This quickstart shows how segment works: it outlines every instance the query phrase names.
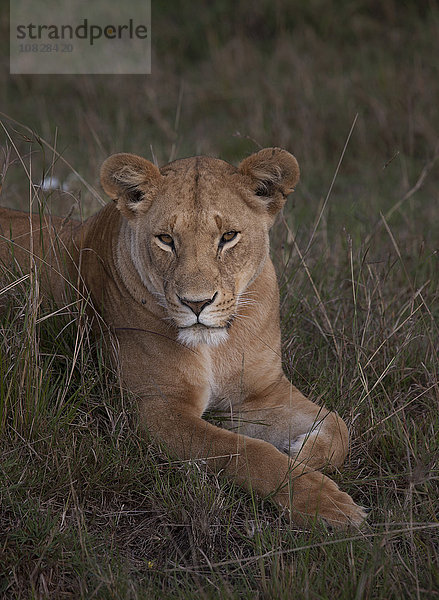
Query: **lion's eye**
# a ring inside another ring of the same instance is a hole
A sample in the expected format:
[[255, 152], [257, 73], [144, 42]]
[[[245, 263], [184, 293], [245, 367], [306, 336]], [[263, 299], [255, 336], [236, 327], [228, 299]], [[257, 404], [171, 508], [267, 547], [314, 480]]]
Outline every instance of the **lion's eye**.
[[223, 234], [219, 243], [220, 247], [224, 246], [226, 243], [230, 242], [236, 238], [239, 232], [235, 231], [230, 231]]
[[156, 236], [161, 242], [167, 246], [172, 247], [174, 246], [174, 242], [172, 237], [168, 234], [162, 234], [157, 236]]

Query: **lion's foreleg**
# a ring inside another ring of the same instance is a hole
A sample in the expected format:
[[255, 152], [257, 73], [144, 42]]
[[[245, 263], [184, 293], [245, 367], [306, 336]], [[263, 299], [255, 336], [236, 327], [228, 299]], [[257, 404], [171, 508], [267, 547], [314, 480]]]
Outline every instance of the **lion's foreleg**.
[[268, 441], [281, 451], [314, 468], [331, 467], [338, 467], [343, 463], [348, 451], [349, 439], [347, 427], [342, 419], [335, 413], [315, 404], [304, 397], [285, 377], [282, 380], [271, 386], [262, 394], [250, 397], [238, 406], [233, 408], [233, 413], [229, 423], [232, 428], [243, 434]]
[[217, 427], [203, 420], [188, 404], [183, 406], [178, 401], [174, 407], [171, 401], [158, 398], [140, 403], [140, 412], [142, 423], [155, 438], [165, 443], [171, 452], [179, 459], [199, 461], [215, 472], [220, 472], [227, 477], [247, 489], [251, 489], [263, 497], [269, 496], [278, 504], [290, 510], [293, 520], [301, 525], [310, 518], [321, 517], [333, 526], [345, 526], [352, 522], [356, 524], [361, 523], [364, 517], [364, 511], [354, 503], [349, 495], [340, 491], [337, 485], [328, 477], [279, 451], [272, 444]]

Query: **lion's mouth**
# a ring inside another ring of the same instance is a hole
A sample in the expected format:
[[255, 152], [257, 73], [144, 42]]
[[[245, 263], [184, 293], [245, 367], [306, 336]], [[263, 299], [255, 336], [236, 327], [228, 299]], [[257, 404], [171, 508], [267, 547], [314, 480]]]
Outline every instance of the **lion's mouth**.
[[181, 330], [190, 330], [194, 331], [199, 330], [214, 330], [227, 329], [229, 328], [231, 323], [227, 323], [226, 325], [222, 326], [212, 326], [203, 324], [203, 323], [198, 322], [194, 324], [189, 326], [183, 326], [178, 328]]

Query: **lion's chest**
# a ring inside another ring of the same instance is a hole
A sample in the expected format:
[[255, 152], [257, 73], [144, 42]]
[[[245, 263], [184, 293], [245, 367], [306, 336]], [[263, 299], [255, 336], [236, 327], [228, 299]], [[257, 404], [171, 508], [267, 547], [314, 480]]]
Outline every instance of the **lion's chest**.
[[213, 352], [206, 347], [205, 360], [205, 366], [207, 397], [206, 411], [214, 411], [227, 412], [243, 400], [246, 395], [247, 384], [244, 372], [243, 367], [238, 365], [236, 359], [229, 355], [224, 356], [217, 352]]

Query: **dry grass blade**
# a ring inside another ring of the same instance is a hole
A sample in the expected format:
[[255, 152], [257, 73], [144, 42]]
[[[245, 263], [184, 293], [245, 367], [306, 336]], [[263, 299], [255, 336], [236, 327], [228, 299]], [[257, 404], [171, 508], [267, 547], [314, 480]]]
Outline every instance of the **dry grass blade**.
[[[303, 255], [297, 243], [296, 239], [293, 235], [285, 218], [283, 216], [283, 222], [290, 236], [293, 241], [294, 247], [300, 259], [302, 265], [308, 278], [318, 302], [318, 308], [320, 309], [328, 327], [336, 352], [339, 362], [342, 363], [342, 357], [341, 348], [336, 337], [334, 329], [330, 320], [323, 301], [314, 281], [310, 271], [306, 263]], [[322, 331], [324, 335], [326, 334]]]
[[[38, 139], [42, 144], [53, 152], [53, 155], [63, 162], [69, 169], [87, 189], [90, 193], [102, 206], [106, 204], [97, 190], [86, 181], [83, 177], [61, 154], [56, 151], [55, 147], [39, 136]], [[33, 130], [22, 123], [14, 119], [10, 116], [0, 111], [0, 115], [5, 119], [26, 130], [30, 135], [34, 136], [35, 134]], [[0, 123], [10, 139], [9, 134], [1, 121]], [[18, 157], [20, 154], [15, 147]]]
[[387, 222], [395, 212], [401, 208], [403, 204], [421, 189], [427, 177], [432, 170], [439, 157], [439, 143], [435, 149], [434, 154], [432, 159], [424, 165], [414, 185], [384, 214], [381, 214], [381, 219], [376, 223], [371, 232], [366, 238], [364, 244], [368, 246], [373, 238], [379, 230], [382, 225], [386, 226]]

